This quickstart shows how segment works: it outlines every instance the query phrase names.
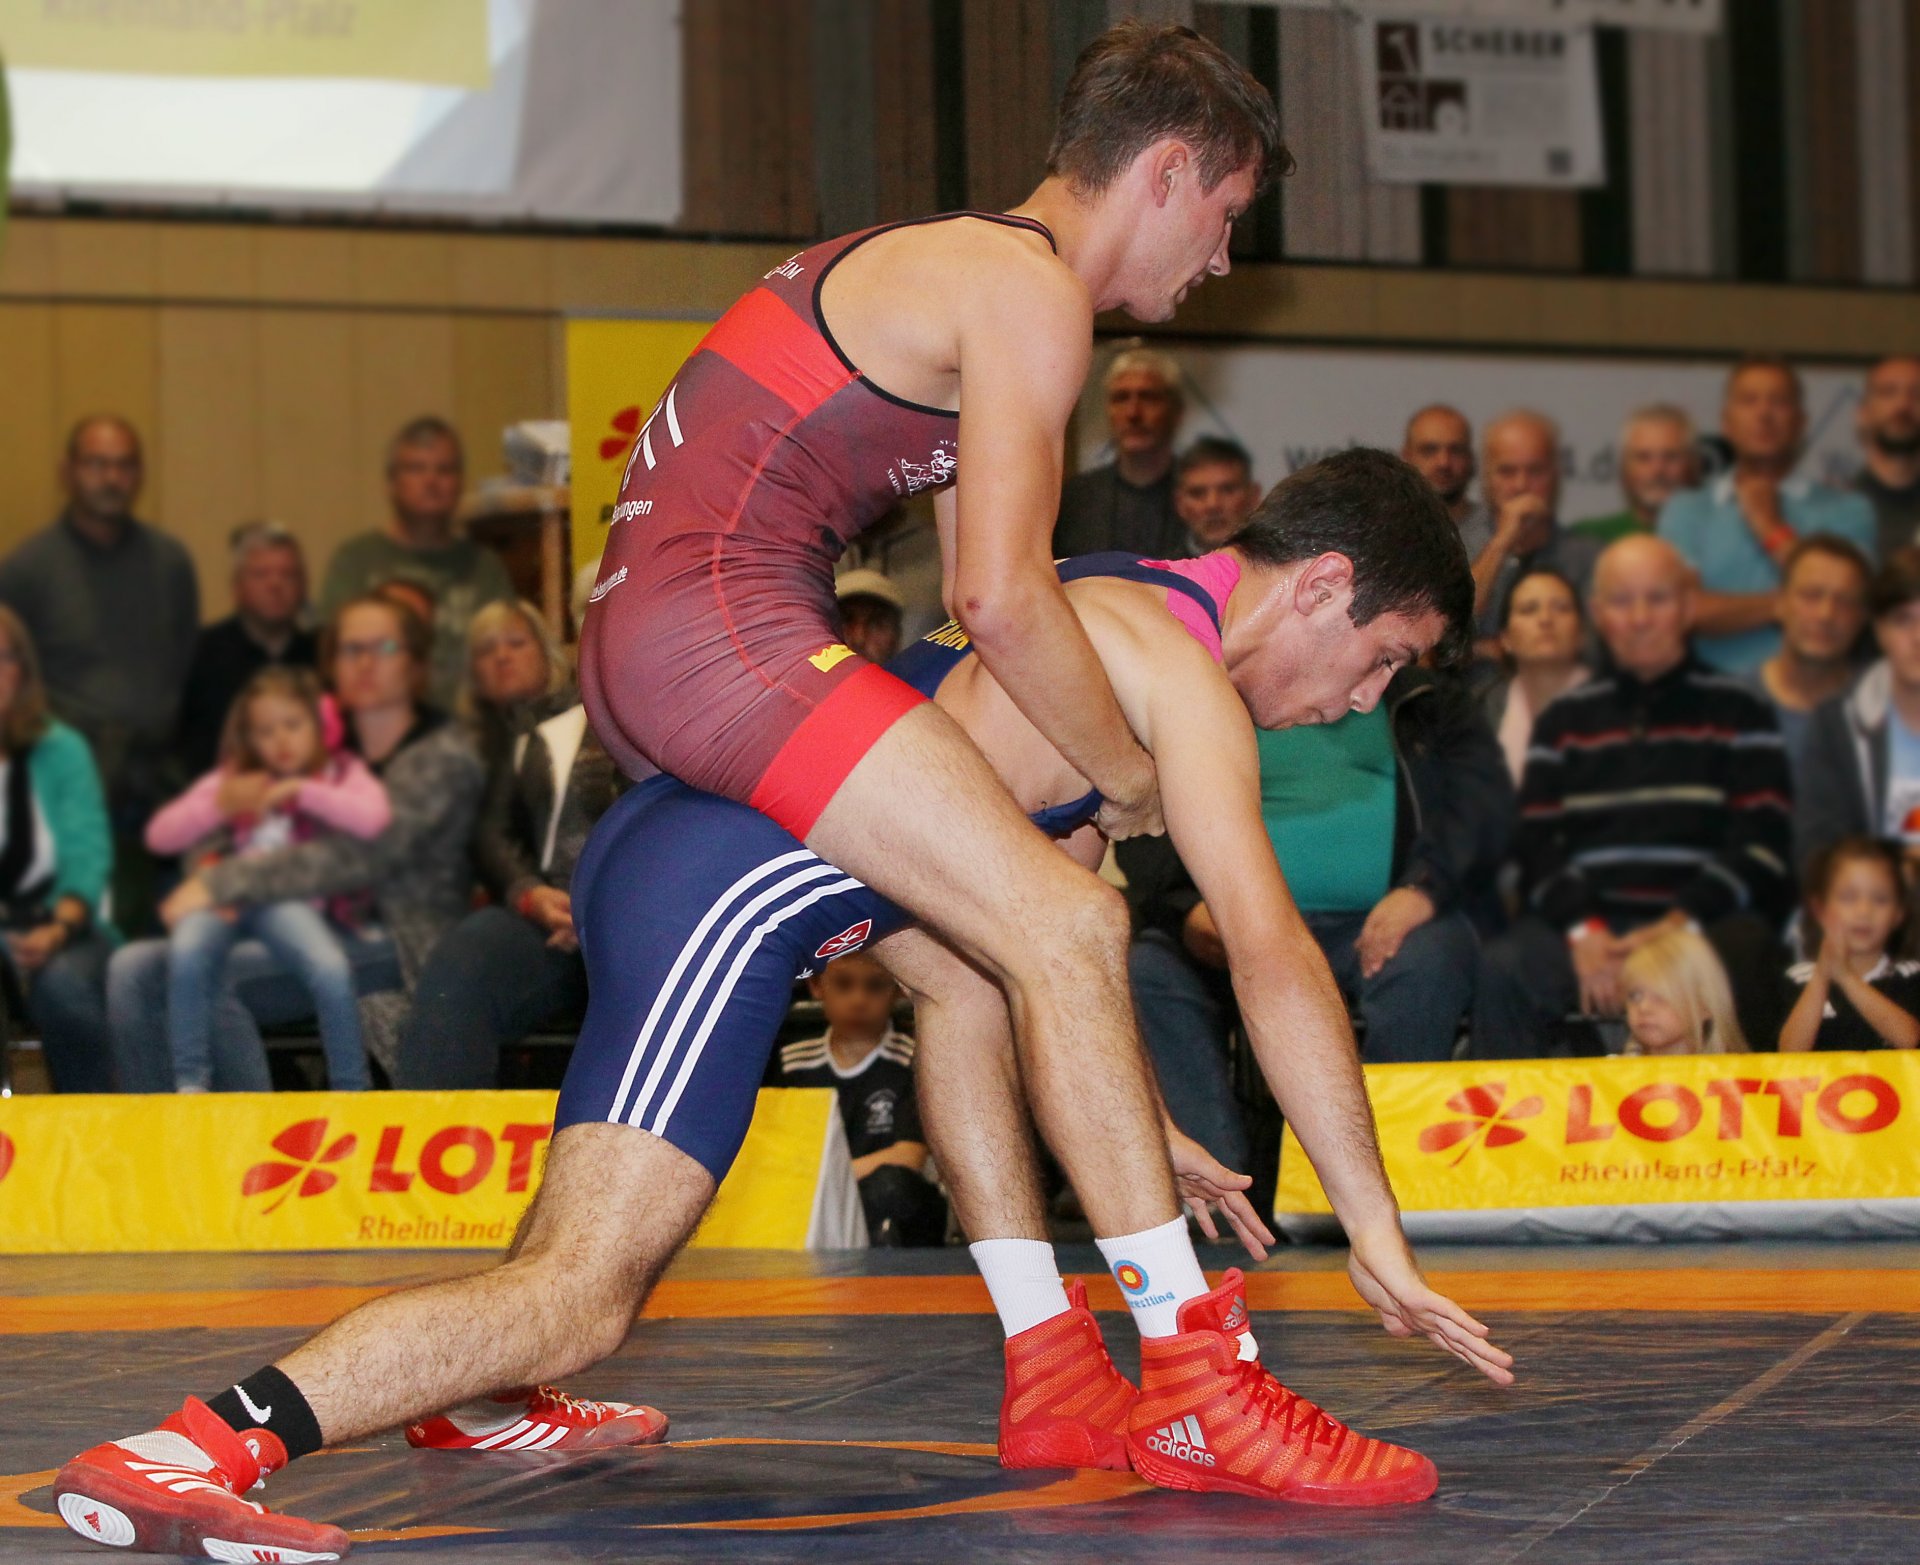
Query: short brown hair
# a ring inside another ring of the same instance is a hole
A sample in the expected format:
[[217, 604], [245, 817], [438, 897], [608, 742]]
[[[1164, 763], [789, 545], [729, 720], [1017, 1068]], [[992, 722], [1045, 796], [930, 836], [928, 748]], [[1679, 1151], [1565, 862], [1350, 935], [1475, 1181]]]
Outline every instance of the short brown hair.
[[1735, 385], [1743, 375], [1757, 371], [1764, 371], [1784, 376], [1790, 384], [1796, 403], [1804, 407], [1805, 398], [1803, 381], [1797, 369], [1785, 358], [1777, 354], [1753, 353], [1742, 356], [1729, 370], [1725, 386], [1726, 395], [1730, 395]]
[[397, 595], [388, 595], [377, 586], [373, 591], [349, 599], [339, 604], [321, 634], [321, 666], [331, 684], [338, 654], [339, 632], [347, 614], [357, 609], [372, 607], [386, 611], [394, 617], [402, 644], [414, 666], [416, 699], [423, 694], [431, 675], [434, 640], [433, 627], [407, 602]]
[[1779, 566], [1780, 579], [1783, 585], [1790, 580], [1799, 563], [1809, 556], [1820, 555], [1840, 561], [1856, 570], [1864, 588], [1872, 582], [1875, 570], [1864, 552], [1850, 540], [1831, 533], [1817, 532], [1801, 536], [1791, 547]]
[[44, 679], [36, 646], [23, 621], [10, 607], [0, 603], [0, 639], [5, 641], [17, 660], [20, 670], [19, 686], [13, 704], [0, 718], [0, 742], [8, 756], [17, 759], [46, 734], [50, 719]]
[[1201, 187], [1209, 192], [1239, 168], [1252, 167], [1258, 189], [1290, 173], [1294, 162], [1281, 137], [1277, 108], [1269, 92], [1243, 65], [1188, 27], [1152, 25], [1131, 19], [1109, 28], [1081, 52], [1063, 95], [1046, 171], [1090, 195], [1106, 189], [1141, 151], [1170, 136], [1186, 141], [1196, 150]]
[[1872, 579], [1869, 588], [1869, 611], [1874, 620], [1878, 620], [1920, 599], [1920, 547], [1906, 546], [1890, 554]]

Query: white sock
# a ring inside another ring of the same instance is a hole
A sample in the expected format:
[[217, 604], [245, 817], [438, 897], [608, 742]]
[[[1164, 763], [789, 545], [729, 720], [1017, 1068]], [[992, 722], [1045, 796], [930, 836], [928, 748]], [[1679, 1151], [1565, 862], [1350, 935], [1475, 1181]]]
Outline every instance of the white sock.
[[972, 1243], [968, 1249], [988, 1288], [1005, 1333], [1009, 1338], [1067, 1311], [1069, 1304], [1051, 1243], [1024, 1239], [993, 1239]]
[[1182, 1304], [1212, 1291], [1199, 1265], [1184, 1215], [1150, 1230], [1112, 1238], [1099, 1238], [1096, 1242], [1130, 1308], [1133, 1319], [1143, 1338], [1177, 1335], [1177, 1311]]

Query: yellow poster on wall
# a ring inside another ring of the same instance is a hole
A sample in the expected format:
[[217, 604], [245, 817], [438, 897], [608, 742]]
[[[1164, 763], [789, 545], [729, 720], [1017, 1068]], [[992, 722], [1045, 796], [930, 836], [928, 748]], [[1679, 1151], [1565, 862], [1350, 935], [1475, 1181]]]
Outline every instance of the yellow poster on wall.
[[482, 88], [490, 82], [488, 0], [392, 0], [373, 4], [323, 0], [222, 0], [218, 3], [51, 3], [47, 0], [0, 0], [0, 34], [13, 67], [173, 76], [360, 78]]
[[[0, 1254], [116, 1252], [503, 1248], [539, 1185], [557, 1094], [532, 1091], [17, 1097], [0, 1100]], [[846, 1243], [847, 1225], [822, 1221], [853, 1189], [835, 1093], [825, 1089], [762, 1089], [748, 1136], [693, 1243], [707, 1246], [799, 1249]]]
[[[1651, 1237], [1661, 1233], [1910, 1232], [1920, 1223], [1920, 1062], [1911, 1051], [1775, 1054], [1370, 1066], [1365, 1071], [1386, 1169], [1411, 1233], [1468, 1237]], [[1331, 1206], [1291, 1126], [1284, 1137], [1275, 1217], [1299, 1237], [1324, 1232]]]
[[599, 560], [627, 459], [643, 426], [679, 368], [711, 327], [707, 322], [619, 319], [574, 319], [567, 324], [568, 417], [570, 426], [573, 548], [575, 569]]

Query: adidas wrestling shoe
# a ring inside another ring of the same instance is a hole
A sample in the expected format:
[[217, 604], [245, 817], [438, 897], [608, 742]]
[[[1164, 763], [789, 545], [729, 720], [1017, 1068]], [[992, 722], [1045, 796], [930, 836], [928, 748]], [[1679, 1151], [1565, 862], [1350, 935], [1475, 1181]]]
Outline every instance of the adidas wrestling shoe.
[[1241, 1272], [1230, 1269], [1219, 1289], [1179, 1307], [1179, 1335], [1142, 1341], [1142, 1391], [1128, 1419], [1127, 1445], [1135, 1471], [1159, 1487], [1222, 1492], [1324, 1505], [1367, 1506], [1414, 1502], [1430, 1497], [1438, 1485], [1433, 1462], [1412, 1451], [1356, 1433], [1267, 1374], [1256, 1360], [1241, 1360], [1239, 1336], [1248, 1327]]
[[1005, 1389], [999, 1423], [999, 1461], [1006, 1468], [1101, 1468], [1125, 1472], [1129, 1464], [1125, 1438], [1128, 1414], [1138, 1392], [1113, 1366], [1094, 1317], [1087, 1308], [1085, 1284], [1076, 1279], [1068, 1285], [1069, 1310], [1010, 1338], [1005, 1345]]
[[284, 1562], [288, 1565], [340, 1559], [352, 1545], [341, 1529], [271, 1512], [242, 1495], [288, 1461], [279, 1438], [263, 1428], [239, 1435], [201, 1401], [189, 1397], [181, 1410], [152, 1431], [94, 1447], [65, 1464], [53, 1484], [57, 1513], [72, 1531], [96, 1543], [160, 1554], [197, 1556], [232, 1562]]
[[668, 1422], [664, 1414], [649, 1406], [575, 1398], [547, 1385], [476, 1402], [407, 1426], [407, 1442], [416, 1448], [491, 1451], [576, 1451], [658, 1443], [665, 1438]]

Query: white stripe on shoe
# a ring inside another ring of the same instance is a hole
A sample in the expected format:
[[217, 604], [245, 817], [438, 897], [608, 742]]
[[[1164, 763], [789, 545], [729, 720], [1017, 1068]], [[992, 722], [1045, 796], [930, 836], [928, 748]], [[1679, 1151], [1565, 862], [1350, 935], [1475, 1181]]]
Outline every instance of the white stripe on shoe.
[[475, 1443], [470, 1449], [483, 1450], [501, 1448], [503, 1443], [514, 1438], [529, 1429], [531, 1421], [523, 1417]]

